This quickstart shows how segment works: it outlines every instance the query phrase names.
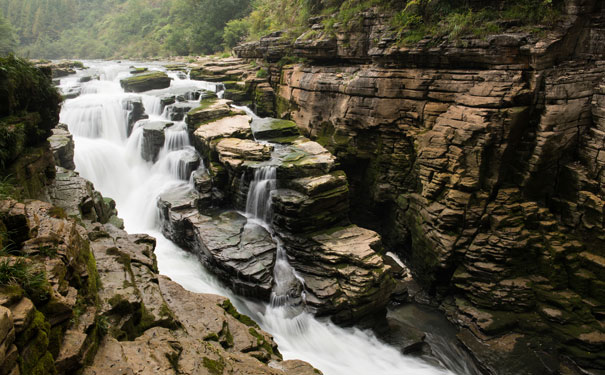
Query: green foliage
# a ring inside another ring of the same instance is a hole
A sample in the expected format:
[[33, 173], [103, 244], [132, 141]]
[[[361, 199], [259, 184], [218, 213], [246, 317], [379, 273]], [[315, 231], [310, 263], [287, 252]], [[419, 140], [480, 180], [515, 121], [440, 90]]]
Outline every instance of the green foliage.
[[50, 0], [0, 0], [0, 9], [15, 27], [21, 43], [16, 51], [21, 55], [33, 58], [103, 58], [120, 57], [143, 58], [155, 56], [208, 54], [223, 50], [223, 29], [229, 20], [245, 16], [249, 9], [249, 0], [226, 0], [222, 1], [208, 0]]
[[6, 57], [0, 57], [0, 170], [6, 169], [27, 147], [34, 147], [45, 141], [50, 134], [50, 130], [57, 124], [59, 116], [59, 105], [61, 98], [56, 89], [52, 84], [49, 76], [26, 61], [10, 55]]
[[264, 69], [262, 68], [258, 70], [256, 74], [256, 77], [261, 78], [266, 78], [268, 76], [268, 72]]
[[223, 36], [224, 45], [228, 48], [232, 48], [247, 38], [249, 34], [250, 28], [250, 21], [247, 19], [235, 19], [237, 20], [232, 20], [227, 23], [224, 29]]
[[14, 29], [9, 22], [3, 15], [0, 9], [0, 56], [4, 56], [14, 51], [17, 46], [18, 42], [18, 38]]
[[37, 304], [48, 299], [48, 283], [44, 271], [40, 269], [33, 263], [22, 257], [4, 257], [0, 262], [0, 286], [20, 286], [32, 301]]
[[427, 37], [437, 39], [457, 40], [465, 36], [481, 37], [500, 32], [504, 22], [523, 28], [539, 25], [550, 27], [556, 23], [561, 13], [562, 0], [516, 0], [504, 3], [503, 6], [496, 7], [489, 3], [479, 8], [470, 7], [466, 1], [422, 0], [408, 0], [404, 8], [396, 13], [392, 21], [401, 42], [405, 44], [413, 44]]

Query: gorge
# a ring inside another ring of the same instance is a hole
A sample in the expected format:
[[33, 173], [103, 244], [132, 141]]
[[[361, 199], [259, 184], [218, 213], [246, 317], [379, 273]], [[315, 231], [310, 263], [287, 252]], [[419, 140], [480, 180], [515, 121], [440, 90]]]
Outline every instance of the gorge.
[[[76, 170], [85, 178], [89, 179], [103, 195], [112, 197], [129, 233], [147, 233], [159, 240], [156, 249], [159, 271], [195, 292], [212, 292], [229, 296], [239, 309], [248, 313], [276, 338], [281, 352], [288, 357], [307, 360], [327, 374], [380, 372], [386, 374], [395, 373], [403, 368], [412, 373], [442, 373], [421, 361], [399, 354], [397, 350], [379, 342], [374, 336], [358, 329], [342, 329], [331, 323], [317, 321], [307, 312], [300, 311], [300, 296], [286, 296], [301, 287], [290, 288], [294, 273], [285, 256], [283, 247], [269, 224], [272, 212], [267, 205], [271, 200], [269, 195], [277, 186], [275, 166], [249, 170], [254, 176], [229, 184], [236, 187], [249, 184], [248, 192], [235, 190], [232, 194], [239, 196], [242, 211], [217, 211], [210, 216], [200, 215], [198, 209], [205, 201], [216, 199], [203, 196], [197, 189], [206, 193], [208, 181], [205, 162], [182, 152], [190, 149], [185, 122], [169, 120], [173, 103], [162, 108], [162, 98], [187, 93], [201, 94], [201, 103], [215, 101], [205, 111], [207, 120], [217, 115], [215, 107], [220, 103], [225, 107], [228, 102], [210, 98], [218, 85], [201, 81], [192, 81], [171, 73], [173, 80], [169, 88], [137, 94], [125, 94], [119, 86], [119, 79], [128, 76], [129, 64], [84, 62], [90, 67], [84, 74], [99, 74], [100, 80], [79, 84], [80, 74], [61, 80], [64, 91], [74, 84], [81, 86], [82, 95], [63, 104], [61, 121], [67, 124], [74, 137]], [[245, 147], [239, 138], [226, 138], [215, 146], [222, 157], [236, 159], [222, 162], [227, 166], [238, 164], [238, 156], [255, 167], [256, 153], [279, 148], [277, 144], [254, 145], [251, 139]], [[248, 123], [249, 119], [241, 120], [245, 113], [234, 107], [235, 115], [221, 118], [224, 123], [214, 134], [213, 141], [219, 140], [225, 130], [231, 135], [239, 132], [261, 138], [268, 133], [273, 137], [292, 134], [292, 127], [262, 132], [253, 130]], [[212, 254], [200, 256], [202, 262], [215, 272], [238, 293], [268, 300], [272, 291], [271, 304], [263, 306], [237, 298], [199, 267], [196, 260], [187, 256], [160, 233], [160, 228], [180, 245]], [[129, 102], [142, 103], [150, 119], [135, 122], [131, 135], [127, 139], [128, 121], [132, 106]], [[157, 128], [163, 131], [164, 142], [159, 142], [154, 157], [149, 157], [147, 145], [157, 137]], [[196, 99], [178, 102], [193, 109], [200, 105]], [[326, 161], [312, 159], [308, 168], [321, 168]], [[191, 230], [201, 232], [196, 239], [182, 238]], [[156, 200], [162, 209], [162, 220], [157, 215]], [[331, 162], [326, 150], [319, 153]], [[312, 307], [310, 295], [305, 302]], [[181, 225], [189, 225], [192, 229], [182, 229]], [[298, 299], [298, 304], [290, 302], [291, 298]], [[289, 149], [279, 154], [292, 154]], [[151, 70], [163, 67], [150, 65]], [[227, 142], [223, 152], [220, 145]], [[182, 270], [190, 270], [183, 277]], [[456, 366], [464, 366], [463, 359]], [[313, 189], [322, 189], [320, 183]], [[354, 240], [364, 240], [357, 235]], [[144, 160], [155, 160], [153, 164]]]
[[435, 24], [422, 10], [443, 2], [411, 0], [396, 18], [381, 1], [328, 12], [330, 1], [311, 2], [321, 8], [299, 24], [235, 46], [230, 57], [209, 56], [136, 61], [37, 62], [36, 68], [15, 57], [2, 58], [0, 69], [0, 280], [0, 373], [169, 374], [603, 374], [605, 370], [605, 209], [604, 150], [605, 8], [600, 0], [544, 1], [547, 17], [532, 25], [527, 18], [493, 19], [523, 2], [466, 2], [460, 34], [450, 28], [446, 37], [435, 29], [460, 16], [448, 6], [445, 21]]

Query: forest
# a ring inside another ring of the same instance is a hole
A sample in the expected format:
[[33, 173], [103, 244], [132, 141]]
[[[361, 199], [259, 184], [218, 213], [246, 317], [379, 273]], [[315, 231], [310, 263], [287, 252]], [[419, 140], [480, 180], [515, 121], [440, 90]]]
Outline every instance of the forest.
[[481, 2], [473, 0], [410, 0], [406, 1], [388, 0], [108, 0], [0, 0], [0, 55], [12, 51], [24, 57], [53, 59], [62, 58], [143, 58], [173, 56], [204, 55], [227, 52], [238, 43], [248, 40], [256, 40], [272, 31], [285, 30], [284, 38], [296, 38], [309, 28], [309, 17], [320, 16], [327, 32], [337, 27], [348, 27], [356, 22], [364, 11], [372, 7], [382, 8], [385, 14], [392, 15], [391, 23], [395, 37], [403, 43], [415, 43], [427, 35], [452, 39], [469, 34], [478, 35], [497, 32], [504, 20], [510, 19], [531, 31], [536, 24], [551, 24], [556, 23], [562, 0], [519, 0], [507, 1], [493, 0]]

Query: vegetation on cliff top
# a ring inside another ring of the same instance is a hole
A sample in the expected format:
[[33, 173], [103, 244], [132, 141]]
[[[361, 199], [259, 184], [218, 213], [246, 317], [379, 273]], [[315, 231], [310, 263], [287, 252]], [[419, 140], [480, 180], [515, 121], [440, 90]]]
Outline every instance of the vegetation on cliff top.
[[226, 45], [234, 46], [236, 37], [240, 40], [255, 40], [274, 31], [286, 30], [286, 37], [294, 38], [299, 36], [310, 27], [309, 18], [320, 16], [328, 33], [338, 28], [348, 30], [359, 24], [365, 11], [374, 8], [387, 15], [392, 15], [391, 24], [395, 35], [399, 41], [405, 44], [415, 43], [426, 37], [454, 40], [464, 36], [482, 36], [503, 31], [512, 27], [523, 28], [534, 33], [540, 30], [537, 26], [551, 27], [556, 21], [563, 4], [563, 0], [521, 0], [505, 1], [495, 0], [487, 1], [465, 0], [409, 0], [405, 1], [383, 0], [298, 0], [294, 1], [276, 0], [258, 0], [253, 3], [253, 10], [246, 18], [228, 21], [224, 34]]
[[403, 43], [414, 43], [427, 36], [454, 39], [467, 35], [483, 35], [500, 31], [513, 26], [525, 27], [553, 23], [563, 0], [515, 0], [511, 1], [445, 0], [224, 0], [87, 0], [0, 0], [0, 12], [4, 14], [6, 21], [0, 14], [0, 54], [15, 50], [20, 55], [32, 58], [141, 58], [158, 56], [211, 54], [231, 48], [244, 40], [256, 40], [274, 31], [286, 31], [285, 36], [294, 39], [310, 28], [310, 18], [321, 16], [328, 32], [342, 26], [346, 30], [355, 26], [363, 13], [372, 7], [392, 16], [393, 31]]

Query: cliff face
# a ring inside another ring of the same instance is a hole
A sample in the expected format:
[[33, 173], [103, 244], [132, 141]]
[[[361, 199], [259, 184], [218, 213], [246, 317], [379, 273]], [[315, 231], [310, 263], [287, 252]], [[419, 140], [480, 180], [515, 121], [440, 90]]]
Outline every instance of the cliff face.
[[[368, 11], [359, 27], [348, 33], [322, 33], [320, 24], [313, 26], [313, 36], [303, 35], [293, 43], [285, 43], [278, 34], [235, 48], [239, 57], [259, 59], [269, 71], [277, 115], [293, 119], [304, 134], [335, 153], [349, 179], [353, 221], [380, 232], [387, 247], [404, 258], [419, 282], [461, 329], [459, 337], [488, 371], [500, 373], [538, 373], [564, 371], [571, 361], [588, 371], [599, 373], [605, 369], [605, 261], [603, 228], [605, 224], [604, 146], [605, 10], [599, 1], [568, 1], [559, 26], [539, 38], [529, 33], [510, 33], [435, 45], [423, 40], [416, 47], [400, 47], [389, 39], [383, 16]], [[304, 66], [271, 64], [289, 54], [310, 60]]]

